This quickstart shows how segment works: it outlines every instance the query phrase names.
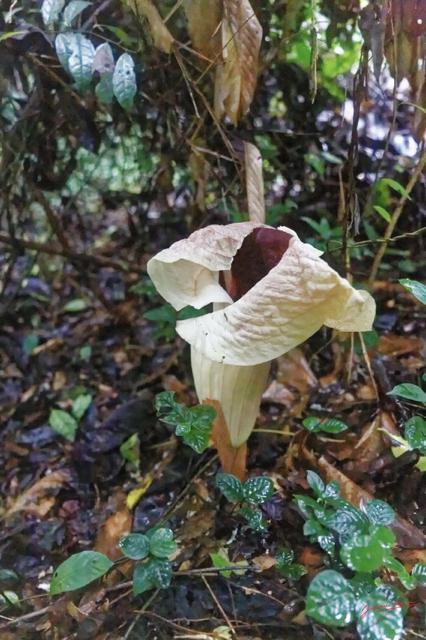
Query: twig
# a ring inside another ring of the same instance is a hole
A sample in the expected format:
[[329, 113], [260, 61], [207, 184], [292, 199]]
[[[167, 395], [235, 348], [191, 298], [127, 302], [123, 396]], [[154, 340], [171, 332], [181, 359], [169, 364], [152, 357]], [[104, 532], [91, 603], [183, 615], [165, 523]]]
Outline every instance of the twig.
[[235, 629], [226, 613], [209, 584], [205, 576], [202, 575], [201, 578], [206, 587], [210, 594], [219, 611], [223, 617], [235, 638], [237, 638], [237, 635]]
[[138, 611], [137, 615], [127, 630], [122, 640], [127, 640], [129, 637], [133, 629], [139, 620], [146, 611], [151, 603], [155, 600], [161, 589], [157, 589], [148, 599], [144, 604], [141, 610]]
[[426, 147], [425, 147], [408, 183], [404, 193], [401, 198], [395, 210], [384, 234], [383, 243], [380, 247], [374, 259], [368, 283], [371, 287], [373, 285], [389, 242], [407, 201], [413, 189], [426, 166]]
[[85, 263], [92, 263], [102, 267], [109, 267], [121, 271], [138, 273], [142, 270], [140, 266], [129, 263], [125, 264], [109, 258], [92, 254], [82, 254], [71, 251], [50, 243], [49, 244], [21, 238], [12, 237], [4, 233], [0, 233], [0, 242], [22, 250], [26, 249], [33, 250], [52, 255], [62, 256], [74, 261], [79, 261]]
[[7, 627], [31, 620], [41, 616], [49, 612], [50, 606], [47, 606], [43, 608], [36, 611], [31, 612], [10, 620], [0, 625], [0, 630], [6, 629]]

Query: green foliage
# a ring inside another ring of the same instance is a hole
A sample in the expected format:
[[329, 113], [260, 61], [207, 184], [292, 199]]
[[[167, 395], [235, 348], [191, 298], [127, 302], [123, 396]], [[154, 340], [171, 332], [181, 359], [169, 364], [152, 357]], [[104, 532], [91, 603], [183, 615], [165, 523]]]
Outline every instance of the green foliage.
[[334, 418], [327, 419], [322, 419], [317, 417], [309, 416], [303, 420], [302, 424], [308, 431], [316, 433], [319, 432], [323, 432], [333, 434], [337, 434], [342, 432], [348, 429], [348, 426], [343, 422], [339, 420]]
[[421, 403], [426, 403], [426, 393], [417, 385], [409, 383], [405, 383], [395, 386], [387, 395], [403, 398], [403, 399]]
[[426, 305], [426, 285], [415, 280], [406, 278], [401, 280], [400, 278], [399, 283], [403, 286], [418, 300], [423, 304]]
[[272, 480], [264, 476], [253, 477], [243, 483], [237, 478], [231, 474], [219, 473], [216, 478], [216, 485], [224, 496], [231, 502], [242, 504], [239, 513], [253, 530], [261, 532], [267, 530], [267, 524], [261, 512], [257, 507], [271, 498], [274, 492], [274, 488]]
[[79, 394], [74, 400], [72, 405], [71, 412], [58, 409], [51, 409], [49, 416], [49, 424], [54, 431], [68, 440], [72, 442], [75, 440], [79, 422], [90, 405], [92, 401], [92, 396], [89, 394]]
[[[371, 640], [385, 637], [391, 640], [399, 640], [403, 632], [403, 623], [406, 598], [397, 588], [383, 581], [384, 569], [396, 575], [403, 587], [410, 590], [424, 579], [426, 568], [414, 568], [411, 576], [402, 564], [391, 554], [396, 541], [393, 531], [388, 526], [395, 520], [395, 512], [386, 502], [375, 499], [357, 508], [341, 498], [338, 485], [334, 482], [326, 485], [315, 472], [309, 471], [308, 482], [317, 499], [300, 495], [296, 496], [296, 503], [305, 518], [304, 533], [313, 542], [317, 542], [329, 556], [331, 568], [318, 573], [309, 585], [306, 601], [306, 610], [308, 615], [321, 623], [336, 627], [343, 627], [355, 621], [361, 640]], [[293, 557], [286, 556], [287, 561]]]
[[201, 453], [207, 449], [209, 443], [212, 425], [217, 413], [214, 408], [208, 405], [198, 405], [189, 408], [182, 404], [177, 402], [174, 397], [174, 392], [165, 391], [158, 394], [155, 399], [155, 406], [159, 419], [175, 428], [176, 435], [182, 438], [184, 442], [198, 453]]
[[296, 581], [306, 574], [306, 570], [304, 566], [298, 563], [294, 563], [294, 552], [290, 549], [282, 549], [276, 557], [277, 561], [277, 568], [281, 575], [286, 578], [292, 581]]
[[52, 578], [50, 586], [50, 594], [55, 595], [65, 592], [76, 590], [86, 586], [93, 581], [101, 577], [111, 569], [113, 562], [103, 554], [93, 551], [83, 551], [73, 555], [62, 563], [55, 571]]
[[410, 448], [419, 450], [422, 455], [426, 455], [426, 420], [420, 416], [414, 416], [406, 422], [404, 434]]
[[147, 535], [139, 533], [133, 533], [126, 536], [121, 539], [118, 546], [126, 557], [133, 560], [140, 560], [146, 558], [150, 551], [150, 541]]
[[136, 78], [134, 70], [134, 62], [130, 55], [124, 52], [118, 59], [116, 63], [112, 78], [113, 93], [120, 105], [127, 111], [132, 107], [134, 98], [137, 90], [136, 83]]
[[139, 464], [140, 456], [140, 443], [138, 434], [135, 433], [122, 443], [120, 447], [120, 453], [123, 459], [130, 463], [133, 467], [138, 468]]

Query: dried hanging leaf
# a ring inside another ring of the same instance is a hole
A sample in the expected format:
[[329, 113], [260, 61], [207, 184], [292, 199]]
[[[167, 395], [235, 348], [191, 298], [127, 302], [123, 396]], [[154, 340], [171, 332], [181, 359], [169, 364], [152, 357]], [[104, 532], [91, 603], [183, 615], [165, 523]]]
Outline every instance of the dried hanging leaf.
[[262, 35], [262, 28], [248, 0], [224, 0], [224, 11], [221, 31], [222, 43], [222, 64], [218, 65], [215, 86], [215, 112], [218, 118], [228, 116], [235, 125], [248, 110], [252, 101], [257, 81], [258, 61]]
[[363, 9], [360, 15], [360, 22], [359, 26], [366, 44], [370, 49], [372, 54], [374, 73], [377, 81], [379, 81], [384, 55], [385, 31], [386, 31], [385, 14], [386, 6], [381, 9], [377, 6], [370, 4]]
[[245, 142], [244, 147], [245, 173], [249, 219], [254, 222], [264, 223], [266, 214], [265, 211], [264, 188], [262, 160], [261, 154], [257, 147], [253, 144]]
[[148, 21], [154, 44], [157, 48], [165, 53], [170, 53], [174, 42], [174, 39], [170, 32], [164, 23], [162, 18], [158, 10], [151, 0], [126, 0], [128, 5], [138, 18], [144, 17]]
[[222, 17], [222, 5], [221, 0], [184, 0], [184, 9], [188, 23], [188, 28], [193, 47], [203, 55], [213, 61], [220, 53], [221, 46], [220, 35], [220, 25]]

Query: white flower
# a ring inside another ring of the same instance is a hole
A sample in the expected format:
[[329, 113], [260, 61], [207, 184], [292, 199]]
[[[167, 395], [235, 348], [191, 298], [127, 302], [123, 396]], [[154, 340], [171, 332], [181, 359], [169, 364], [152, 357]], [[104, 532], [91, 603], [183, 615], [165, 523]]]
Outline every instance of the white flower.
[[188, 305], [199, 308], [214, 302], [214, 312], [177, 322], [177, 332], [192, 346], [192, 364], [196, 389], [200, 400], [212, 399], [221, 402], [232, 444], [236, 447], [245, 442], [254, 426], [271, 361], [305, 341], [323, 325], [343, 331], [366, 331], [371, 329], [375, 313], [375, 302], [368, 292], [355, 289], [320, 257], [321, 252], [300, 240], [292, 230], [286, 227], [273, 228], [256, 222], [246, 222], [224, 225], [211, 225], [161, 251], [147, 263], [148, 273], [160, 294], [178, 310]]

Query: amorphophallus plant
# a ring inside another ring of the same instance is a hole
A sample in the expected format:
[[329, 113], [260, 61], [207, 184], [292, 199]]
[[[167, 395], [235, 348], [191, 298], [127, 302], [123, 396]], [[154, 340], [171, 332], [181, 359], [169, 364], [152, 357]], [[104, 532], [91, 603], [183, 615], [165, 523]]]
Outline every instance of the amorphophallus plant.
[[346, 332], [371, 330], [375, 312], [375, 302], [368, 292], [355, 289], [320, 257], [321, 252], [300, 240], [294, 231], [286, 227], [275, 228], [256, 222], [243, 222], [224, 225], [212, 225], [197, 231], [154, 256], [147, 264], [148, 273], [160, 294], [178, 310], [189, 305], [199, 309], [213, 302], [213, 311], [201, 316], [179, 321], [176, 330], [191, 346], [191, 359], [195, 386], [200, 402], [220, 403], [232, 447], [237, 449], [245, 443], [253, 429], [272, 360], [296, 347], [312, 335], [323, 325]]

